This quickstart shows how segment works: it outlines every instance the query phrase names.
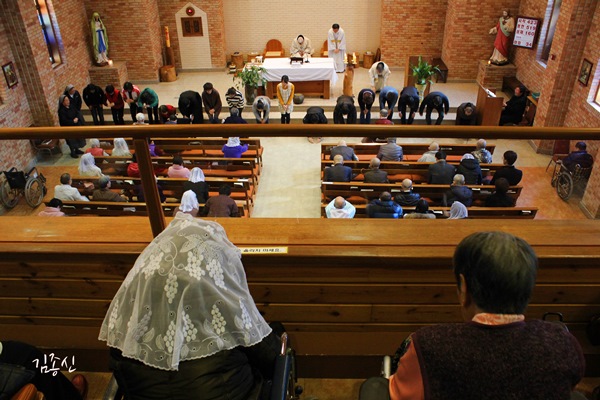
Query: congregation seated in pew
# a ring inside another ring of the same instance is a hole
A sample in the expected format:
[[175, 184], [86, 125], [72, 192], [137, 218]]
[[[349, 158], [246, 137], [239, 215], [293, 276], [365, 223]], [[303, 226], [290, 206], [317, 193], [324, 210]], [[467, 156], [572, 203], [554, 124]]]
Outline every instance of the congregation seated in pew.
[[364, 183], [388, 183], [388, 173], [380, 169], [380, 162], [379, 158], [373, 158], [370, 162], [369, 168], [364, 174]]
[[329, 203], [325, 208], [326, 218], [336, 218], [349, 219], [353, 218], [356, 212], [356, 208], [348, 201], [346, 201], [342, 196], [338, 196]]
[[453, 181], [450, 187], [450, 190], [445, 193], [443, 200], [443, 205], [446, 206], [454, 204], [454, 202], [461, 202], [464, 206], [469, 207], [473, 204], [473, 191], [469, 187], [465, 186], [465, 180], [464, 176], [460, 174], [456, 174], [453, 178]]
[[448, 164], [446, 161], [446, 153], [443, 151], [439, 151], [435, 153], [436, 162], [429, 167], [428, 182], [430, 184], [451, 184], [455, 173], [457, 169], [452, 165]]
[[508, 195], [508, 191], [510, 187], [508, 180], [504, 178], [500, 178], [495, 181], [495, 192], [486, 198], [485, 203], [485, 207], [515, 207], [515, 201], [512, 197]]
[[456, 168], [456, 172], [464, 176], [466, 184], [472, 185], [477, 184], [482, 184], [483, 177], [479, 161], [470, 153], [465, 153], [461, 159], [460, 164]]
[[167, 172], [167, 176], [171, 178], [189, 178], [191, 173], [189, 169], [183, 165], [184, 163], [182, 156], [173, 156], [173, 165], [169, 167]]
[[372, 200], [367, 206], [367, 216], [370, 218], [390, 218], [397, 219], [401, 217], [402, 213], [402, 207], [398, 204], [392, 199], [392, 195], [388, 192], [382, 192], [378, 199]]
[[63, 206], [63, 202], [58, 198], [54, 198], [49, 201], [44, 209], [38, 213], [38, 216], [47, 217], [60, 217], [65, 216], [65, 213], [61, 211], [61, 207]]
[[173, 217], [179, 212], [190, 215], [196, 218], [199, 214], [199, 205], [198, 200], [195, 193], [191, 190], [188, 190], [183, 193], [180, 205], [173, 210]]
[[333, 182], [350, 182], [352, 179], [352, 168], [343, 165], [344, 160], [342, 154], [338, 154], [333, 157], [334, 164], [330, 167], [327, 167], [324, 172], [324, 181]]
[[434, 213], [429, 211], [429, 206], [428, 202], [424, 199], [419, 199], [416, 204], [414, 212], [407, 213], [405, 212], [403, 216], [404, 219], [437, 219]]
[[436, 154], [439, 150], [439, 144], [436, 142], [432, 142], [429, 146], [427, 151], [418, 159], [418, 162], [436, 162], [436, 158], [435, 156]]
[[416, 206], [421, 199], [421, 196], [417, 193], [413, 192], [413, 182], [409, 179], [404, 179], [401, 184], [402, 187], [400, 193], [395, 196], [395, 201], [402, 206]]
[[239, 215], [238, 207], [235, 201], [230, 197], [231, 193], [231, 187], [223, 184], [219, 190], [219, 195], [214, 197], [209, 198], [205, 205], [202, 215], [210, 217], [238, 217]]
[[187, 182], [184, 182], [183, 187], [184, 193], [190, 190], [194, 192], [196, 196], [197, 201], [201, 203], [205, 203], [209, 197], [209, 189], [208, 185], [205, 181], [205, 176], [202, 170], [198, 167], [194, 167], [191, 171], [190, 175]]
[[395, 137], [387, 138], [387, 143], [381, 146], [378, 153], [377, 157], [382, 161], [402, 161], [404, 157], [403, 156], [403, 151], [402, 147], [397, 144]]
[[98, 179], [99, 188], [93, 191], [92, 197], [94, 201], [106, 201], [123, 202], [127, 202], [128, 200], [127, 198], [111, 190], [111, 181], [109, 176], [104, 175]]
[[60, 178], [60, 184], [55, 186], [54, 191], [54, 198], [64, 201], [90, 201], [86, 196], [82, 195], [78, 189], [72, 186], [72, 182], [71, 175], [67, 173], [63, 173]]
[[504, 178], [508, 181], [511, 186], [517, 185], [520, 183], [523, 174], [521, 170], [515, 168], [514, 164], [517, 159], [517, 153], [511, 150], [509, 150], [504, 153], [503, 158], [504, 167], [496, 171], [489, 183], [493, 185], [497, 179]]

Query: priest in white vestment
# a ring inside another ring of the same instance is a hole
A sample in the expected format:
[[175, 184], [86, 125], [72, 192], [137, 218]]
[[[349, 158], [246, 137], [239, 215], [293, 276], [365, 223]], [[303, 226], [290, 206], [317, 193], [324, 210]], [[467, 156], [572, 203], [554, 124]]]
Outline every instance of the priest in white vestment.
[[344, 61], [345, 57], [346, 45], [344, 30], [340, 28], [338, 24], [333, 24], [331, 28], [328, 33], [328, 57], [333, 58], [336, 72], [344, 72], [345, 68]]
[[296, 57], [305, 58], [313, 54], [313, 50], [310, 39], [306, 38], [302, 35], [298, 35], [296, 39], [293, 40], [290, 51], [290, 57]]

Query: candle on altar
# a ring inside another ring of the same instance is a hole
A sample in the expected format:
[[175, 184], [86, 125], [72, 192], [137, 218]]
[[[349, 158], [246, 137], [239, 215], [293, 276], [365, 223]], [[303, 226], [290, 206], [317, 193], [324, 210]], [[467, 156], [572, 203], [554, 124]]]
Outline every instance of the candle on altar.
[[346, 65], [348, 61], [347, 54], [344, 54], [344, 62]]
[[355, 51], [353, 54], [353, 61], [352, 63], [356, 65], [357, 63], [357, 59]]
[[169, 30], [168, 26], [165, 26], [164, 28], [165, 36], [166, 48], [170, 47], [170, 41]]
[[113, 61], [111, 60], [109, 60], [108, 63], [109, 66], [113, 66]]

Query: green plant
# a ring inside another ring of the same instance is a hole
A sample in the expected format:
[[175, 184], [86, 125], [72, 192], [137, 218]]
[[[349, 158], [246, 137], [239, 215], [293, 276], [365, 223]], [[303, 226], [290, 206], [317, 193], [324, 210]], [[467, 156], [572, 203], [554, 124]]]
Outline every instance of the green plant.
[[424, 85], [428, 82], [433, 83], [430, 79], [433, 75], [440, 71], [438, 66], [434, 66], [428, 63], [427, 61], [423, 61], [421, 56], [419, 56], [419, 61], [416, 65], [411, 66], [412, 74], [415, 78], [417, 84]]
[[242, 85], [247, 87], [256, 88], [259, 86], [264, 86], [267, 81], [263, 76], [264, 72], [266, 72], [265, 68], [254, 65], [250, 66], [251, 67], [246, 66], [240, 71], [234, 75], [233, 79], [235, 83], [237, 88], [240, 89]]

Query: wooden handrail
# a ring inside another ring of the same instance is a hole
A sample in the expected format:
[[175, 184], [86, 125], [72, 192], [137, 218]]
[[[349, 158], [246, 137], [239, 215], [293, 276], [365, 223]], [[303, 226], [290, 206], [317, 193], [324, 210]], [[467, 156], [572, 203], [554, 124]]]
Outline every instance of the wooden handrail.
[[165, 228], [166, 224], [157, 185], [155, 181], [155, 176], [147, 140], [141, 139], [135, 139], [134, 142], [138, 165], [140, 172], [140, 176], [142, 180], [142, 187], [146, 203], [151, 226], [154, 237], [158, 236]]
[[596, 140], [600, 139], [600, 128], [533, 127], [502, 127], [456, 126], [398, 125], [391, 126], [363, 125], [320, 125], [316, 128], [312, 125], [258, 125], [254, 124], [242, 125], [215, 125], [208, 124], [179, 126], [170, 125], [126, 126], [43, 127], [19, 128], [0, 128], [0, 140], [38, 139], [97, 138], [131, 137], [138, 139], [163, 136], [178, 137], [252, 136], [269, 137], [305, 137], [314, 136], [317, 128], [320, 136], [337, 137], [385, 137], [450, 138], [523, 139], [569, 139]]

